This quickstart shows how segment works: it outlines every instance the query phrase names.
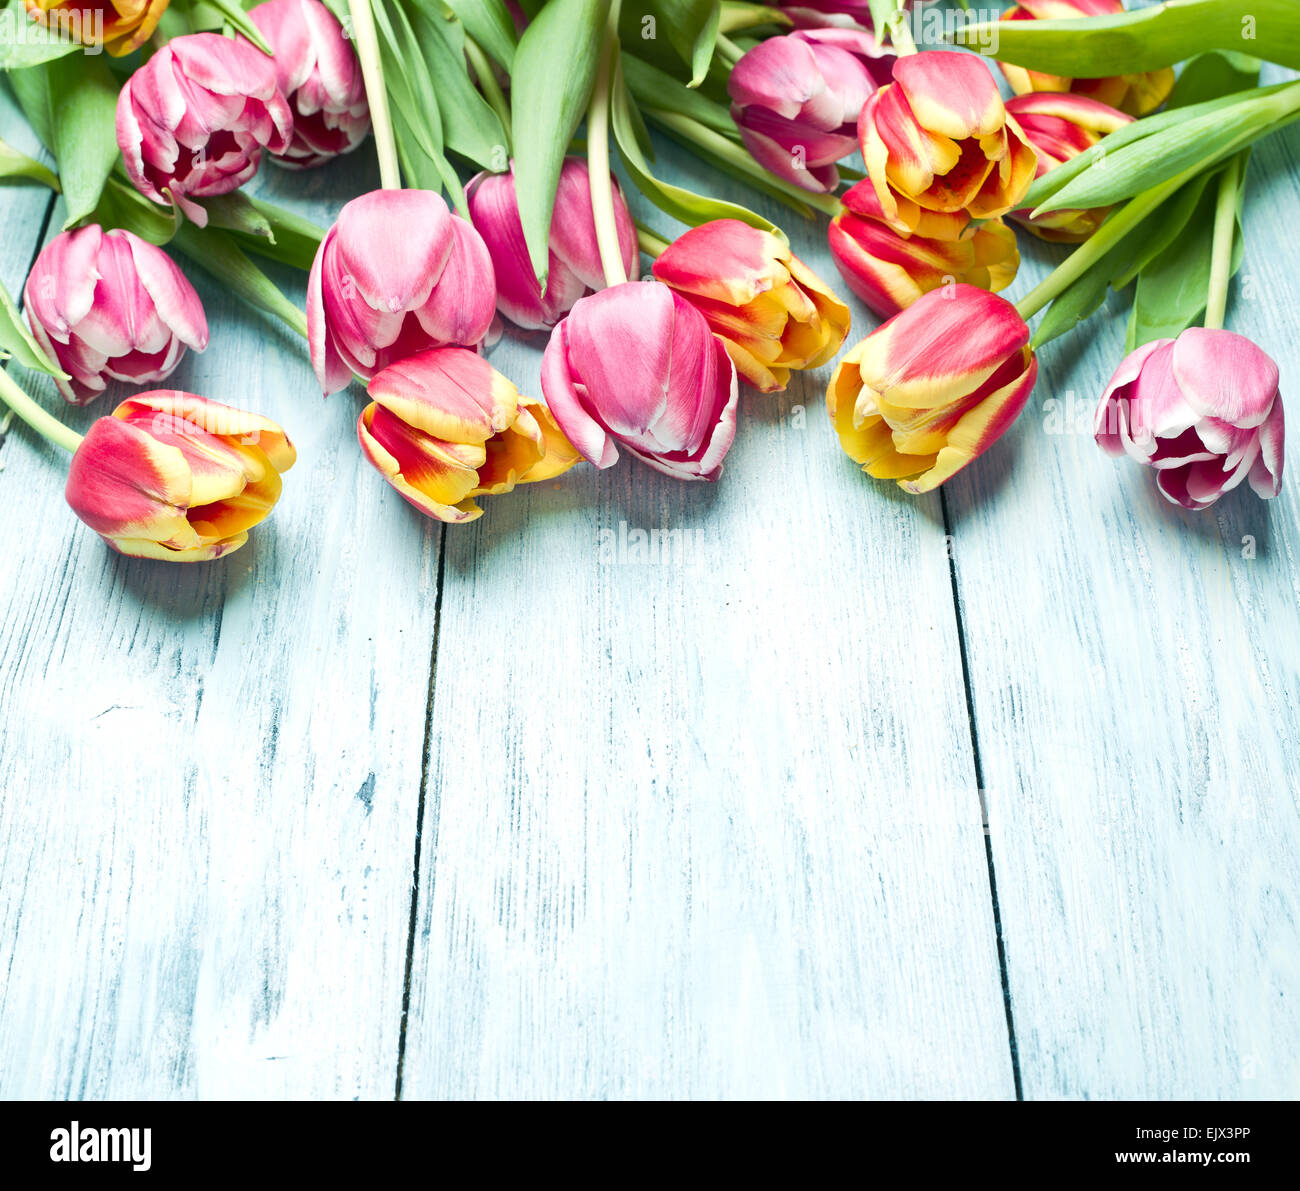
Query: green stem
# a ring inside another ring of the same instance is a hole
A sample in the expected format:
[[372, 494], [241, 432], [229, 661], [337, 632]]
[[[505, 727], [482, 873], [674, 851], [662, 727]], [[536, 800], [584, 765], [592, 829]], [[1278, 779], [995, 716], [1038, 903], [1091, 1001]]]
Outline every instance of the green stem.
[[609, 151], [609, 127], [613, 61], [618, 45], [618, 20], [619, 0], [615, 0], [611, 6], [595, 82], [587, 114], [587, 152], [590, 190], [598, 249], [607, 286], [625, 283], [628, 279], [623, 262], [613, 198]]
[[774, 25], [790, 27], [793, 23], [789, 16], [779, 9], [773, 9], [763, 4], [723, 1], [719, 23], [720, 33], [727, 34], [759, 26], [767, 26]]
[[746, 175], [761, 181], [771, 188], [786, 194], [833, 217], [841, 211], [841, 204], [835, 196], [806, 190], [790, 183], [766, 170], [754, 160], [744, 148], [704, 125], [684, 115], [656, 108], [645, 108], [644, 115], [723, 162]]
[[1213, 236], [1212, 259], [1204, 326], [1209, 329], [1222, 329], [1224, 325], [1236, 230], [1237, 208], [1243, 165], [1243, 155], [1238, 155], [1227, 164], [1219, 180]]
[[917, 53], [918, 49], [911, 32], [908, 13], [904, 8], [898, 7], [888, 21], [889, 41], [900, 56], [904, 56]]
[[172, 243], [175, 248], [211, 274], [248, 303], [277, 317], [303, 338], [308, 337], [305, 313], [288, 299], [271, 280], [239, 247], [233, 239], [224, 232], [211, 228], [200, 231], [187, 221], [178, 231]]
[[486, 54], [474, 39], [466, 35], [465, 40], [465, 52], [479, 82], [479, 88], [487, 102], [499, 118], [506, 137], [506, 153], [510, 156], [513, 132], [509, 105], [497, 80]]
[[1068, 257], [1046, 278], [1014, 305], [1026, 322], [1067, 289], [1169, 197], [1199, 173], [1202, 167], [1198, 165], [1138, 195], [1109, 217], [1095, 233]]
[[386, 189], [401, 189], [401, 178], [392, 119], [389, 106], [371, 0], [348, 0], [357, 52], [361, 67], [370, 113], [379, 164], [382, 187]]
[[637, 220], [636, 225], [639, 249], [644, 254], [652, 259], [657, 259], [670, 246], [670, 242], [643, 223]]
[[75, 452], [82, 441], [82, 436], [64, 424], [37, 404], [9, 375], [7, 371], [0, 369], [0, 399], [22, 420], [48, 440], [71, 452]]
[[722, 32], [719, 32], [716, 38], [716, 51], [729, 67], [734, 67], [744, 55], [745, 51]]

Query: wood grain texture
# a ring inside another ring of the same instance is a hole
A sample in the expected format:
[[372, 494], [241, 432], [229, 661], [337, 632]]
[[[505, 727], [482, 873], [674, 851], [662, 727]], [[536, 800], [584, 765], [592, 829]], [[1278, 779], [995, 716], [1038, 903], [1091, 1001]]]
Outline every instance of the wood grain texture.
[[[322, 401], [299, 342], [183, 264], [200, 289], [214, 331], [208, 353], [189, 356], [169, 383], [266, 413], [287, 425], [301, 454], [277, 509], [244, 549], [213, 565], [170, 567], [113, 556], [60, 499], [65, 460], [28, 434], [6, 446], [0, 548], [11, 562], [0, 578], [7, 615], [0, 655], [4, 750], [0, 770], [0, 933], [7, 954], [0, 975], [0, 1094], [9, 1097], [389, 1097], [395, 1081], [435, 601], [438, 535], [363, 465], [352, 434], [357, 405], [350, 394]], [[310, 177], [300, 209], [325, 221], [369, 176], [353, 168]], [[263, 185], [303, 195], [303, 183], [270, 173]], [[76, 425], [112, 408], [62, 411]]]
[[[1300, 1023], [1294, 1003], [1300, 984], [1300, 747], [1300, 525], [1294, 474], [1274, 502], [1261, 502], [1243, 486], [1200, 515], [1176, 509], [1157, 495], [1149, 470], [1103, 456], [1091, 437], [1091, 410], [1123, 354], [1124, 303], [1112, 298], [1109, 313], [1043, 350], [1039, 386], [1011, 439], [949, 486], [956, 564], [1024, 1093], [1028, 1098], [1292, 1098], [1300, 1096]], [[1229, 327], [1252, 336], [1278, 359], [1288, 404], [1300, 379], [1297, 345], [1294, 214], [1300, 207], [1294, 128], [1257, 149], [1249, 183], [1246, 261], [1229, 308]], [[1048, 254], [1036, 251], [1014, 291], [1025, 292]]]
[[[679, 484], [627, 459], [605, 473], [585, 466], [550, 484], [489, 501], [480, 521], [448, 531], [403, 1094], [410, 1096], [555, 1097], [1012, 1096], [1013, 1087], [944, 535], [937, 502], [881, 498], [840, 453], [824, 417], [825, 370], [802, 378], [782, 398], [745, 394], [738, 439], [717, 486]], [[509, 338], [492, 356], [525, 390], [537, 391], [541, 340]], [[790, 227], [796, 251], [827, 276], [833, 275], [820, 225]], [[674, 176], [699, 189], [720, 186], [686, 155], [664, 153]], [[679, 532], [667, 554], [638, 554], [635, 533]], [[725, 197], [753, 197], [722, 183]]]

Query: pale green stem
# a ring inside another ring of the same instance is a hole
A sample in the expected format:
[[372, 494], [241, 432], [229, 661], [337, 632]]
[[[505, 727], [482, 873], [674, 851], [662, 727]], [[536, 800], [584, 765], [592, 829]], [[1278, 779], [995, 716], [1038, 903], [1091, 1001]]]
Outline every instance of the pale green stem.
[[644, 254], [652, 259], [657, 259], [670, 245], [670, 241], [664, 238], [646, 225], [638, 221], [636, 225], [639, 249]]
[[719, 55], [728, 65], [733, 67], [745, 54], [744, 50], [723, 33], [719, 32], [716, 39], [716, 49]]
[[1026, 322], [1078, 280], [1113, 247], [1168, 198], [1200, 172], [1202, 166], [1198, 165], [1140, 194], [1107, 219], [1095, 233], [1068, 257], [1043, 281], [1014, 305]]
[[889, 41], [900, 56], [904, 56], [917, 53], [918, 49], [912, 35], [909, 23], [909, 15], [907, 11], [900, 7], [893, 14], [889, 21]]
[[378, 39], [370, 0], [348, 0], [356, 48], [361, 67], [377, 152], [382, 187], [386, 189], [401, 189], [401, 178], [395, 137], [383, 72]]
[[727, 34], [763, 25], [779, 25], [789, 27], [793, 23], [787, 14], [777, 9], [773, 9], [762, 4], [750, 3], [734, 3], [724, 0], [719, 21], [720, 33]]
[[486, 101], [499, 118], [507, 140], [506, 149], [508, 155], [511, 151], [512, 127], [509, 105], [497, 80], [488, 57], [475, 40], [467, 35], [465, 39], [465, 53], [477, 77], [480, 89]]
[[1220, 177], [1215, 216], [1211, 270], [1204, 324], [1207, 329], [1222, 329], [1224, 325], [1228, 291], [1231, 277], [1233, 252], [1236, 230], [1237, 206], [1243, 162], [1240, 155], [1230, 161]]
[[788, 182], [763, 168], [739, 145], [704, 125], [684, 115], [656, 108], [645, 108], [645, 115], [718, 159], [780, 191], [833, 217], [841, 211], [841, 203], [832, 195], [809, 191]]
[[615, 0], [611, 7], [596, 78], [587, 114], [587, 150], [589, 181], [597, 243], [603, 271], [607, 286], [625, 283], [628, 279], [623, 262], [613, 198], [609, 151], [609, 126], [613, 60], [618, 44], [617, 26], [619, 2]]
[[40, 406], [17, 385], [5, 370], [0, 369], [0, 399], [20, 418], [49, 441], [71, 452], [75, 452], [82, 441], [82, 436], [50, 414]]

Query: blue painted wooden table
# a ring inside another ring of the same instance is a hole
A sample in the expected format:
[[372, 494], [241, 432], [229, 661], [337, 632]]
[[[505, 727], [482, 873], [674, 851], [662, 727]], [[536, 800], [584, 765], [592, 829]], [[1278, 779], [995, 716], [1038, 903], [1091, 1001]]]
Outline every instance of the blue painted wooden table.
[[[62, 505], [63, 458], [17, 426], [0, 443], [4, 626], [0, 639], [0, 1094], [9, 1097], [1290, 1097], [1300, 1094], [1300, 815], [1300, 489], [1293, 475], [1272, 504], [1242, 488], [1202, 515], [1165, 505], [1144, 470], [1103, 457], [1090, 439], [1091, 406], [1122, 354], [1124, 300], [1043, 352], [1039, 386], [1014, 432], [940, 494], [914, 500], [865, 478], [840, 452], [821, 405], [829, 368], [799, 378], [783, 396], [744, 395], [737, 443], [718, 486], [681, 485], [628, 461], [489, 500], [482, 520], [448, 529], [420, 518], [364, 463], [355, 442], [356, 391], [321, 401], [300, 342], [192, 269], [213, 326], [210, 350], [187, 358], [172, 383], [280, 419], [301, 452], [279, 507], [243, 550], [216, 564], [176, 568], [113, 556]], [[1288, 397], [1300, 380], [1294, 228], [1300, 212], [1295, 129], [1261, 146], [1251, 164], [1246, 258], [1228, 318], [1278, 357]], [[375, 183], [369, 151], [308, 176], [263, 171], [256, 190], [327, 224], [343, 201]], [[5, 185], [0, 275], [13, 293], [62, 215], [45, 191]], [[784, 220], [797, 253], [831, 279], [823, 232], [665, 148], [671, 176]], [[536, 394], [542, 338], [510, 333], [491, 361]], [[1061, 254], [1025, 237], [1019, 295]], [[31, 154], [40, 149], [6, 102], [0, 135]], [[638, 545], [652, 531], [682, 531], [656, 552]], [[855, 339], [875, 322], [854, 303]], [[301, 302], [302, 276], [275, 276]], [[104, 408], [63, 413], [81, 427]]]

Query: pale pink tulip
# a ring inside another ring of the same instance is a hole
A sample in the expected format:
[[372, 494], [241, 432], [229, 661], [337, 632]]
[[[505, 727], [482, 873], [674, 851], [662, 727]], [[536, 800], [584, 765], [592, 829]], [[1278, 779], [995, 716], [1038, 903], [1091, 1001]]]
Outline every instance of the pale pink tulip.
[[711, 332], [705, 318], [686, 301], [659, 282], [627, 282], [581, 299], [552, 333], [542, 363], [542, 389], [551, 412], [562, 431], [585, 458], [602, 469], [615, 464], [621, 447], [656, 469], [682, 480], [716, 480], [734, 438], [738, 387], [735, 369], [722, 343]]
[[1160, 339], [1141, 346], [1123, 360], [1099, 403], [1095, 421], [1095, 440], [1109, 455], [1126, 455], [1156, 470], [1157, 489], [1171, 502], [1193, 511], [1206, 508], [1245, 479], [1260, 498], [1273, 498], [1280, 489], [1283, 466], [1284, 420], [1277, 363], [1251, 340], [1234, 332], [1192, 327], [1174, 339]]
[[214, 560], [243, 546], [249, 530], [267, 518], [282, 492], [281, 475], [295, 463], [296, 451], [280, 426], [263, 417], [180, 391], [160, 390], [138, 394], [92, 425], [72, 458], [64, 494], [75, 514], [121, 554], [175, 562]]
[[353, 374], [367, 380], [394, 362], [433, 347], [452, 345], [476, 348], [488, 334], [494, 318], [496, 291], [492, 262], [482, 239], [469, 223], [451, 214], [442, 198], [429, 190], [375, 190], [347, 203], [323, 239], [309, 275], [306, 310], [311, 363], [326, 394], [345, 388]]
[[116, 120], [117, 138], [128, 174], [139, 191], [154, 202], [177, 205], [196, 225], [206, 226], [207, 212], [194, 199], [223, 195], [238, 188], [255, 174], [264, 148], [274, 154], [287, 151], [294, 123], [288, 104], [278, 88], [273, 60], [247, 41], [207, 32], [174, 37], [131, 76], [119, 95]]
[[270, 0], [250, 10], [249, 15], [273, 50], [277, 83], [293, 113], [293, 136], [287, 150], [272, 157], [277, 163], [289, 168], [311, 168], [358, 147], [370, 130], [370, 117], [359, 61], [338, 19], [318, 0]]
[[773, 174], [812, 192], [830, 192], [838, 185], [839, 177], [835, 162], [857, 151], [856, 122], [865, 104], [888, 77], [895, 57], [883, 51], [869, 32], [850, 29], [812, 29], [768, 39], [746, 53], [734, 67], [728, 80], [732, 116], [751, 155]]
[[159, 248], [120, 228], [105, 232], [95, 224], [57, 235], [39, 254], [24, 287], [24, 311], [35, 338], [70, 379], [56, 382], [66, 399], [76, 404], [86, 404], [104, 392], [109, 379], [139, 384], [165, 379], [177, 366], [189, 346], [201, 352], [208, 344], [208, 326], [199, 296], [174, 262]]
[[[550, 227], [549, 270], [544, 295], [529, 258], [518, 207], [513, 169], [508, 174], [479, 173], [466, 189], [472, 221], [487, 245], [496, 275], [498, 309], [506, 318], [526, 329], [551, 328], [585, 294], [604, 288], [604, 277], [596, 238], [587, 163], [578, 157], [567, 157], [563, 164]], [[636, 227], [616, 182], [613, 189], [615, 214], [624, 267], [629, 276], [637, 273], [638, 258]]]

